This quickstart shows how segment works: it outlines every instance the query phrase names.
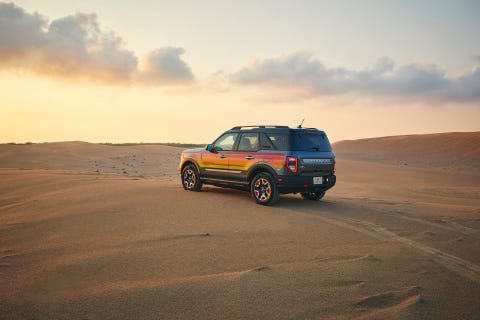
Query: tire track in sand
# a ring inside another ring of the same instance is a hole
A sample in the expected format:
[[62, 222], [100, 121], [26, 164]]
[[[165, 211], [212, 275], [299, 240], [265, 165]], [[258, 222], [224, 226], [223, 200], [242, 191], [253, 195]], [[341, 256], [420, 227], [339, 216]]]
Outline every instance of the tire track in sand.
[[[383, 241], [393, 241], [398, 242], [427, 256], [431, 260], [452, 271], [475, 282], [480, 284], [480, 266], [453, 255], [398, 235], [390, 231], [383, 227], [368, 221], [349, 218], [342, 218], [337, 216], [327, 217], [325, 213], [318, 215], [318, 212], [315, 212], [315, 217], [319, 218], [327, 223], [355, 231], [377, 239]], [[298, 210], [294, 212], [298, 214]]]
[[418, 223], [449, 231], [459, 233], [467, 236], [471, 236], [476, 238], [480, 238], [480, 231], [478, 230], [467, 227], [448, 219], [442, 219], [437, 222], [430, 221], [423, 219], [409, 216], [405, 213], [400, 211], [396, 211], [401, 215], [396, 215], [392, 213], [388, 213], [391, 217], [401, 219]]
[[480, 266], [477, 265], [458, 257], [440, 250], [420, 243], [404, 237], [402, 237], [390, 231], [385, 228], [367, 221], [351, 219], [349, 219], [352, 224], [356, 224], [364, 227], [373, 232], [382, 236], [386, 240], [393, 240], [399, 242], [417, 250], [427, 255], [432, 260], [452, 271], [478, 283], [480, 283]]

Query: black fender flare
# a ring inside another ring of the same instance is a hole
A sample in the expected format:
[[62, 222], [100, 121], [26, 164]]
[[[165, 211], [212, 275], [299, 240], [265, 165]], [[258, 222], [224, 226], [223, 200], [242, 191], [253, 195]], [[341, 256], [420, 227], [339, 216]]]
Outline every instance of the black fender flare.
[[200, 174], [200, 167], [196, 161], [192, 158], [190, 157], [186, 159], [185, 159], [182, 165], [180, 173], [182, 173], [182, 172], [186, 165], [193, 164], [196, 168], [199, 174]]
[[272, 168], [269, 164], [265, 163], [258, 163], [253, 166], [248, 170], [246, 178], [249, 183], [256, 173], [261, 172], [267, 172], [271, 174], [274, 178], [278, 175], [277, 174], [274, 168]]

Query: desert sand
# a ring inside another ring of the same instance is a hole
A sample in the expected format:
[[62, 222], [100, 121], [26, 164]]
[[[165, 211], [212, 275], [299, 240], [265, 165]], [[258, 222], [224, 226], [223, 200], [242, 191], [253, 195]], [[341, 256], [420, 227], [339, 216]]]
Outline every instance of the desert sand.
[[0, 319], [480, 319], [480, 210], [479, 133], [466, 134], [447, 134], [442, 137], [449, 148], [440, 150], [444, 146], [431, 136], [408, 136], [341, 142], [334, 145], [337, 156], [337, 185], [319, 202], [302, 200], [299, 195], [285, 195], [272, 207], [257, 206], [246, 192], [206, 186], [199, 193], [182, 190], [176, 170], [181, 149], [167, 146], [109, 146], [78, 142], [67, 142], [25, 145], [0, 145]]

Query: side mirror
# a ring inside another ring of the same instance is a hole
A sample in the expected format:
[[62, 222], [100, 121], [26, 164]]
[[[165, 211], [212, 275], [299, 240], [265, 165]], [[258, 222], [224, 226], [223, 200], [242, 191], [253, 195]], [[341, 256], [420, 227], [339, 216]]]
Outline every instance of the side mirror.
[[213, 145], [211, 144], [209, 144], [206, 146], [206, 150], [212, 152], [213, 150]]

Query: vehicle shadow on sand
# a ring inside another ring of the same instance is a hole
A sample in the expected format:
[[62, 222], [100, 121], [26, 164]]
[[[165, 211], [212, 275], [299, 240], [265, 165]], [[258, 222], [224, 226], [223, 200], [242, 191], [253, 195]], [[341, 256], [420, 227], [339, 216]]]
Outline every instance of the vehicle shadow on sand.
[[[343, 209], [348, 205], [339, 199], [332, 198], [328, 198], [328, 194], [325, 198], [318, 201], [306, 200], [301, 197], [300, 194], [288, 194], [284, 195], [281, 195], [278, 201], [271, 206], [266, 206], [270, 208], [302, 210], [303, 209], [311, 211], [312, 210], [319, 210], [326, 209], [330, 210]], [[207, 193], [213, 195], [221, 195], [227, 201], [242, 203], [253, 203], [255, 202], [249, 192], [235, 189], [217, 187], [213, 186], [204, 186], [201, 191], [203, 193]]]

